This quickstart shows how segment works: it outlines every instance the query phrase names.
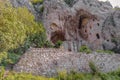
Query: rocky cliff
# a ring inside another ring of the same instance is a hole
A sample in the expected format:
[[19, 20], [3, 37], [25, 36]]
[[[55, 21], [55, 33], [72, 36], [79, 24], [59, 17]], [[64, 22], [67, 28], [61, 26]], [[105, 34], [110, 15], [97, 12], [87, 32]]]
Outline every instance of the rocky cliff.
[[[113, 39], [117, 39], [116, 40], [120, 37], [119, 34], [119, 30], [118, 28], [120, 27], [119, 24], [120, 21], [119, 16], [119, 11], [114, 10], [109, 2], [101, 2], [97, 0], [74, 0], [74, 1], [70, 0], [68, 1], [72, 3], [67, 4], [67, 2], [68, 0], [45, 0], [44, 3], [45, 10], [44, 11], [44, 24], [46, 28], [48, 36], [48, 39], [52, 41], [54, 43], [59, 40], [65, 41], [64, 42], [64, 47], [70, 51], [78, 51], [80, 46], [85, 45], [89, 46], [92, 50], [101, 49], [114, 50], [112, 49], [119, 49], [119, 43], [114, 44]], [[119, 50], [115, 50], [117, 51]]]
[[[110, 3], [111, 2], [103, 2], [96, 0], [44, 0], [43, 4], [37, 3], [38, 4], [33, 4], [28, 0], [10, 0], [14, 7], [25, 6], [36, 16], [36, 20], [41, 21], [43, 21], [44, 25], [45, 29], [46, 28], [48, 39], [49, 40], [54, 43], [55, 43], [59, 40], [64, 41], [64, 45], [63, 43], [64, 48], [70, 51], [74, 51], [76, 52], [79, 50], [80, 46], [85, 45], [92, 49], [92, 50], [101, 49], [110, 50], [114, 50], [115, 52], [119, 52], [120, 47], [119, 43], [120, 32], [119, 34], [120, 20], [120, 12], [119, 10], [115, 10]], [[44, 8], [43, 12], [40, 11], [40, 8]]]

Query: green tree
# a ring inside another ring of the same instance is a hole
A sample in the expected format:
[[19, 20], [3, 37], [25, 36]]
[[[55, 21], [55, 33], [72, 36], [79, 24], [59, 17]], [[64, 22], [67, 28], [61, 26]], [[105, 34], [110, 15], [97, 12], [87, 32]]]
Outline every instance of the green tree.
[[34, 16], [29, 12], [27, 8], [23, 7], [18, 8], [14, 8], [8, 3], [4, 2], [0, 2], [0, 49], [1, 53], [3, 51], [7, 51], [7, 50], [16, 48], [24, 44], [26, 38], [30, 35], [34, 34], [38, 32], [42, 32], [44, 31], [41, 25], [38, 25], [34, 20]]

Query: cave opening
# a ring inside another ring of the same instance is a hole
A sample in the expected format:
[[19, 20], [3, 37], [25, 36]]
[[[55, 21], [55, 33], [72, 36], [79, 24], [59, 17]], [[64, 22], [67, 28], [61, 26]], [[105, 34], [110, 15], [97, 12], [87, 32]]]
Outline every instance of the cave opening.
[[99, 25], [101, 24], [97, 23], [98, 26], [101, 26]]
[[97, 39], [100, 39], [100, 35], [97, 33], [96, 35]]
[[79, 24], [78, 29], [82, 29], [81, 28], [85, 26], [83, 25], [82, 25], [85, 18], [86, 20], [87, 16], [83, 15], [81, 15], [79, 19]]
[[61, 41], [65, 41], [65, 36], [64, 32], [60, 31], [56, 31], [52, 33], [51, 36], [51, 40], [54, 44], [58, 41], [60, 40]]
[[81, 29], [82, 27], [82, 17], [80, 17], [79, 20], [79, 27], [77, 28]]

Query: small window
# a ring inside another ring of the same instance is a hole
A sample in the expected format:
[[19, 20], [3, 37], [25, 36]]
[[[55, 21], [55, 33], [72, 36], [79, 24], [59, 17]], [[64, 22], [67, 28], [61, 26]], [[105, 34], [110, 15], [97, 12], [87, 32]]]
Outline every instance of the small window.
[[97, 39], [100, 39], [100, 35], [97, 33], [96, 35]]

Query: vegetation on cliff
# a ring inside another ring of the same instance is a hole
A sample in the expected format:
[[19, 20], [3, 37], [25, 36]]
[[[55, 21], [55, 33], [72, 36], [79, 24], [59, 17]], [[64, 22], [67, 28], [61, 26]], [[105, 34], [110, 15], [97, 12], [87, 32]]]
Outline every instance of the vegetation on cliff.
[[46, 36], [45, 31], [41, 23], [39, 23], [35, 22], [35, 19], [32, 13], [30, 13], [26, 7], [22, 7], [16, 8], [12, 7], [12, 5], [10, 3], [6, 2], [0, 2], [0, 65], [12, 64], [16, 63], [16, 62], [19, 58], [21, 54], [25, 52], [30, 46], [39, 47], [43, 47], [44, 45], [46, 40]]

